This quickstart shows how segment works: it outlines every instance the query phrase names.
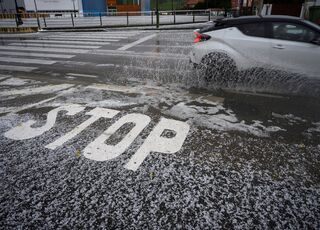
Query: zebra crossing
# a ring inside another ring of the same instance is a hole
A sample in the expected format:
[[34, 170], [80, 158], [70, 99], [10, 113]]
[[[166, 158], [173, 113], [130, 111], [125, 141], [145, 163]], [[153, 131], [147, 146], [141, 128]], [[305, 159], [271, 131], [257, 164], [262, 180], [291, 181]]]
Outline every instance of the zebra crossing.
[[41, 66], [52, 65], [60, 61], [71, 59], [80, 54], [85, 54], [98, 49], [104, 46], [121, 41], [123, 39], [128, 39], [138, 35], [142, 32], [138, 31], [128, 31], [124, 32], [118, 31], [112, 31], [96, 32], [91, 33], [85, 32], [70, 33], [66, 32], [62, 32], [51, 34], [39, 34], [35, 36], [29, 36], [23, 37], [19, 36], [15, 37], [9, 36], [0, 36], [0, 71], [10, 72], [12, 71], [31, 72], [38, 69]]

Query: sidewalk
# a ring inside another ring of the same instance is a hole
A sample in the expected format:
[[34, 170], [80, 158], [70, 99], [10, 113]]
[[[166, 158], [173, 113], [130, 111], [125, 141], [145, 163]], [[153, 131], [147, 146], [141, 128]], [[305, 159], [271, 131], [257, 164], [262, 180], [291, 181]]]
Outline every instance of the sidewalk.
[[167, 25], [160, 25], [157, 29], [155, 25], [145, 26], [147, 25], [139, 26], [106, 26], [102, 27], [98, 26], [88, 27], [82, 27], [72, 28], [68, 27], [52, 28], [45, 28], [38, 31], [41, 32], [62, 32], [60, 31], [69, 32], [92, 31], [104, 31], [109, 29], [116, 30], [176, 30], [193, 29], [197, 29], [205, 26], [210, 24], [212, 22], [205, 22], [201, 23], [187, 23], [183, 24]]

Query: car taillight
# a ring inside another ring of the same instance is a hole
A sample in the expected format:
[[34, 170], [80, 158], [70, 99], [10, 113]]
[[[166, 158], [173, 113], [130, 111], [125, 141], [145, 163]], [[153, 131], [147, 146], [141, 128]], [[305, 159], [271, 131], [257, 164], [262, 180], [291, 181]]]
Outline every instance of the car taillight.
[[194, 40], [194, 43], [196, 43], [208, 40], [211, 38], [210, 36], [206, 34], [202, 34], [196, 31], [195, 33], [194, 31], [195, 36], [196, 36]]

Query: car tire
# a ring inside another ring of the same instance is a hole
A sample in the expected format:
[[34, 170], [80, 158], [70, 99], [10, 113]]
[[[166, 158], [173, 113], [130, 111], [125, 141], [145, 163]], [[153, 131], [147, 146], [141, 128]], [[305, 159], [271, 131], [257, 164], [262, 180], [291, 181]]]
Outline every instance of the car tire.
[[201, 71], [204, 75], [206, 80], [215, 82], [220, 83], [226, 83], [231, 80], [234, 80], [236, 69], [235, 61], [226, 54], [222, 53], [210, 53], [203, 58], [199, 66], [199, 67]]

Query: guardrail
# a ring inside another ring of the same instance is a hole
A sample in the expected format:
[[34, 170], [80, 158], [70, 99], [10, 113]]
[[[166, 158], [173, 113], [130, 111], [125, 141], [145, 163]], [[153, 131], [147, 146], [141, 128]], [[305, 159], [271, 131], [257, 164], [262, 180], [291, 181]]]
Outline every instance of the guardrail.
[[[11, 14], [0, 14], [0, 27], [34, 27], [50, 29], [53, 28], [70, 28], [93, 27], [112, 27], [135, 26], [155, 26], [180, 24], [191, 23], [197, 23], [209, 21], [216, 17], [230, 17], [235, 13], [230, 11], [193, 10], [176, 10], [172, 11], [147, 11], [125, 12], [94, 12], [88, 13], [68, 12], [57, 12], [35, 13]], [[157, 15], [159, 19], [157, 21]]]

